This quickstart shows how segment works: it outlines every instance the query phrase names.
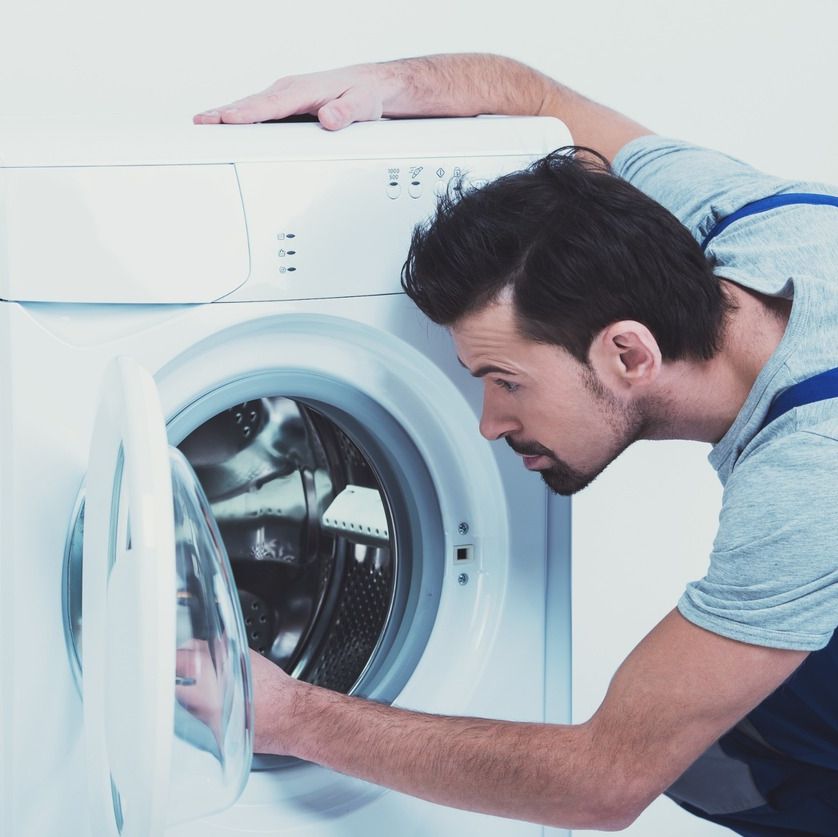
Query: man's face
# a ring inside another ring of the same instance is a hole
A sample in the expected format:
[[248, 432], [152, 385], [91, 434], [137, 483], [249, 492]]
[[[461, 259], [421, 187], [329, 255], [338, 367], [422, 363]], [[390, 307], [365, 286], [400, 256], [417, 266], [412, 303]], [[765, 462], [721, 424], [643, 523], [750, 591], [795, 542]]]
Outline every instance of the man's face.
[[520, 335], [516, 325], [511, 301], [503, 299], [457, 321], [451, 330], [460, 360], [470, 373], [484, 381], [484, 395], [480, 431], [489, 441], [503, 438], [522, 458], [526, 468], [540, 472], [546, 484], [556, 493], [569, 496], [585, 487], [630, 444], [640, 437], [643, 419], [637, 406], [629, 400], [622, 400], [602, 385], [592, 368], [580, 362], [559, 347], [535, 342]]

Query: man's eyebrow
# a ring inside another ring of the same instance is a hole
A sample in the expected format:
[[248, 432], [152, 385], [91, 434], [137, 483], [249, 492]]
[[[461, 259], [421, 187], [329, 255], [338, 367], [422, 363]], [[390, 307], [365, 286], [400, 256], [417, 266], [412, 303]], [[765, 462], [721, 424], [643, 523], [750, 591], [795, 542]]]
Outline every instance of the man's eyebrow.
[[508, 369], [504, 369], [493, 365], [485, 365], [478, 368], [472, 372], [458, 356], [457, 359], [461, 366], [467, 370], [473, 377], [478, 378], [484, 377], [487, 374], [493, 373], [511, 376], [516, 374]]

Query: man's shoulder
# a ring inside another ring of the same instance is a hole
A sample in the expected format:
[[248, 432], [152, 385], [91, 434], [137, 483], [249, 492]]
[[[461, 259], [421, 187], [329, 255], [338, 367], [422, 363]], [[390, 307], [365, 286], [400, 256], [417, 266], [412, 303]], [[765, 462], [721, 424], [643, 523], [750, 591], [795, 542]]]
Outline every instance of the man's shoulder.
[[787, 190], [793, 186], [793, 182], [763, 172], [729, 154], [676, 139], [652, 135], [638, 138], [627, 143], [614, 158], [614, 172], [666, 207], [687, 227], [698, 241], [702, 241], [717, 223], [750, 202], [766, 196]]
[[727, 548], [741, 539], [737, 532], [748, 538], [755, 532], [764, 532], [785, 526], [787, 534], [795, 533], [797, 538], [809, 539], [824, 525], [833, 531], [832, 512], [838, 502], [838, 399], [799, 407], [794, 413], [777, 420], [781, 426], [774, 428], [770, 425], [755, 438], [739, 457], [725, 484], [718, 540]]
[[763, 490], [800, 489], [803, 477], [813, 480], [831, 478], [838, 467], [838, 398], [799, 406], [782, 416], [757, 434], [739, 456], [726, 483], [726, 490], [743, 484], [752, 487], [767, 476], [776, 477], [784, 474], [786, 478], [781, 484], [771, 482], [760, 486]]

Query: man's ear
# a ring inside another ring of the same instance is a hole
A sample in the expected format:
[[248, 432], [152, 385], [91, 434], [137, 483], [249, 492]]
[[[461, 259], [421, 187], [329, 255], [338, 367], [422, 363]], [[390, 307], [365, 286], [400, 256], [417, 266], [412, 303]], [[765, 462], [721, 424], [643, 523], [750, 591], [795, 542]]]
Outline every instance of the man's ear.
[[632, 387], [646, 387], [658, 377], [662, 363], [660, 347], [650, 330], [644, 325], [636, 321], [627, 320], [613, 323], [601, 330], [593, 339], [589, 353], [589, 360], [600, 381], [613, 390], [620, 391]]

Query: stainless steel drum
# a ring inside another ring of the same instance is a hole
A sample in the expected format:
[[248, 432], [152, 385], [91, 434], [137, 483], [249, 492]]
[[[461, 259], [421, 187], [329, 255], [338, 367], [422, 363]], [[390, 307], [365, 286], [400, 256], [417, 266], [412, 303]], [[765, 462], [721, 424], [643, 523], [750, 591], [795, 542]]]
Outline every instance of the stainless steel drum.
[[385, 495], [371, 464], [341, 428], [316, 410], [287, 398], [275, 397], [240, 404], [195, 429], [179, 446], [192, 465], [208, 497], [231, 561], [251, 647], [268, 656], [295, 677], [338, 691], [353, 692], [374, 655], [391, 611], [397, 571], [396, 548]]

